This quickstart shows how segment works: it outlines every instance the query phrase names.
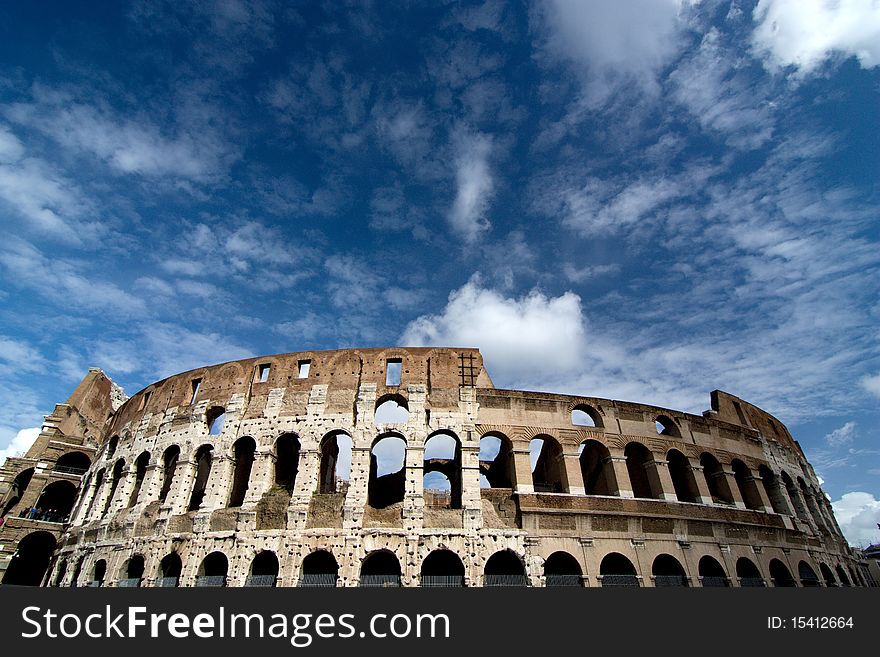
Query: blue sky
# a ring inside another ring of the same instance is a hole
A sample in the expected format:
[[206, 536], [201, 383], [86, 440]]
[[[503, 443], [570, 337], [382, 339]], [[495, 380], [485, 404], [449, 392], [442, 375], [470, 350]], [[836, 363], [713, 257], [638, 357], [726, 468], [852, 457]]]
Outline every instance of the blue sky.
[[203, 3], [5, 3], [0, 9], [0, 309], [0, 448], [16, 454], [55, 402], [64, 400], [89, 366], [101, 367], [130, 393], [167, 374], [209, 363], [260, 354], [326, 348], [437, 344], [481, 347], [496, 385], [635, 400], [701, 413], [715, 387], [741, 396], [781, 418], [795, 433], [819, 473], [853, 542], [877, 541], [880, 512], [880, 277], [880, 10], [871, 0], [726, 2], [651, 1], [508, 3], [281, 4], [229, 0]]

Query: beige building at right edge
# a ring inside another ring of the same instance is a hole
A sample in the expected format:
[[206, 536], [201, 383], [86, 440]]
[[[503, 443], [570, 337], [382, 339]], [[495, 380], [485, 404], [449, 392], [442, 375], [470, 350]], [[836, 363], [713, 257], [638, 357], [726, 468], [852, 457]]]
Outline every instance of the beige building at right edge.
[[[703, 416], [631, 402], [495, 388], [476, 348], [388, 348], [289, 353], [207, 366], [158, 381], [124, 401], [105, 399], [112, 389], [101, 372], [89, 373], [101, 386], [94, 386], [89, 435], [64, 435], [58, 422], [43, 428], [52, 459], [33, 452], [3, 470], [0, 491], [3, 512], [16, 532], [0, 549], [3, 583], [67, 586], [705, 586], [864, 586], [868, 581], [842, 535], [810, 464], [786, 428], [770, 414], [732, 395], [716, 390]], [[65, 514], [22, 508], [12, 495], [29, 504], [41, 496], [18, 480], [17, 463], [45, 473], [73, 460], [86, 466], [60, 473], [77, 485], [71, 500], [52, 500]]]

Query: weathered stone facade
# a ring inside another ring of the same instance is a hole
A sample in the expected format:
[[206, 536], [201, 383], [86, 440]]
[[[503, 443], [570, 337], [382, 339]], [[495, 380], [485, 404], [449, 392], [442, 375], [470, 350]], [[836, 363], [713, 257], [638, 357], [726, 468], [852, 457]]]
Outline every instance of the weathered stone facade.
[[[727, 393], [713, 391], [710, 410], [700, 416], [635, 403], [494, 388], [477, 350], [453, 348], [394, 348], [293, 353], [226, 363], [172, 376], [139, 392], [110, 415], [46, 580], [55, 585], [179, 586], [430, 584], [478, 586], [487, 584], [578, 585], [847, 585], [864, 583], [810, 465], [785, 427], [769, 414]], [[378, 474], [377, 439], [396, 438], [405, 442], [404, 466], [398, 473]], [[405, 421], [376, 425], [376, 408], [392, 399], [407, 411]], [[350, 478], [336, 481], [335, 458], [350, 439]], [[436, 435], [455, 447], [448, 457], [425, 456], [425, 444]], [[445, 492], [423, 489], [427, 473], [439, 473], [451, 483]]]

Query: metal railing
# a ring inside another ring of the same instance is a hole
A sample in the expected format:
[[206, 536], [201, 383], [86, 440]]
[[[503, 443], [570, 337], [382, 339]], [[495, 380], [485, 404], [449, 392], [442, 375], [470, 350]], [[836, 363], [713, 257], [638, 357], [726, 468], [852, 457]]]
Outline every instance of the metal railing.
[[179, 577], [172, 577], [161, 577], [156, 580], [155, 586], [163, 588], [171, 588], [179, 586]]
[[55, 465], [52, 471], [64, 474], [70, 474], [80, 476], [87, 472], [87, 468], [76, 467], [59, 465]]
[[582, 579], [580, 575], [568, 574], [547, 574], [545, 577], [545, 587], [560, 587], [564, 586], [573, 587], [578, 587], [582, 586]]
[[727, 577], [719, 576], [702, 576], [700, 579], [703, 587], [730, 587], [729, 581]]
[[197, 576], [196, 581], [196, 587], [226, 587], [226, 576]]
[[362, 575], [360, 578], [360, 587], [399, 587], [401, 584], [399, 575]]
[[598, 576], [600, 582], [602, 587], [640, 587], [641, 583], [636, 575], [621, 574], [607, 574]]
[[656, 576], [653, 576], [654, 586], [657, 587], [688, 587], [689, 585], [688, 578], [684, 575], [660, 575]]
[[486, 574], [484, 580], [484, 586], [489, 587], [523, 587], [528, 586], [528, 581], [525, 575], [513, 574]]
[[741, 577], [739, 579], [741, 587], [765, 587], [766, 585], [764, 578], [759, 577]]
[[309, 574], [304, 574], [299, 578], [298, 587], [308, 587], [335, 588], [337, 585], [338, 575], [334, 573], [311, 573]]
[[125, 578], [117, 581], [117, 587], [129, 588], [133, 588], [140, 587], [143, 578]]
[[245, 584], [246, 587], [275, 587], [277, 578], [277, 575], [251, 575], [247, 577]]
[[464, 577], [460, 575], [421, 575], [420, 580], [420, 587], [464, 587]]

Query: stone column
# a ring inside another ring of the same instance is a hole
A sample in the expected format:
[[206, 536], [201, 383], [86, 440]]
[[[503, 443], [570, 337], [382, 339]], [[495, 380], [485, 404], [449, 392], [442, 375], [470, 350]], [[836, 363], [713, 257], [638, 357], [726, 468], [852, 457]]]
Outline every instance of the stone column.
[[616, 449], [611, 452], [611, 462], [617, 487], [616, 493], [611, 492], [622, 498], [634, 498], [634, 496], [627, 466], [626, 458], [623, 454], [623, 450]]
[[424, 496], [423, 474], [424, 470], [424, 445], [423, 440], [416, 445], [407, 444], [405, 451], [405, 488], [403, 504], [403, 518], [406, 529], [410, 531], [421, 529], [423, 524]]
[[273, 480], [275, 456], [272, 452], [270, 448], [258, 448], [254, 456], [254, 460], [249, 478], [248, 489], [242, 506], [250, 506], [259, 502], [262, 497], [272, 486], [274, 482]]
[[646, 470], [652, 489], [660, 491], [659, 499], [669, 501], [676, 501], [678, 500], [669, 470], [667, 461], [663, 459], [656, 459], [652, 462], [654, 467], [650, 467], [651, 461], [645, 464]]
[[478, 530], [482, 525], [482, 501], [480, 483], [479, 454], [479, 444], [474, 445], [461, 446], [461, 474], [463, 521], [465, 530]]
[[747, 508], [745, 504], [734, 472], [728, 465], [722, 465], [722, 471], [727, 483], [734, 505], [739, 509], [745, 509]]
[[168, 492], [163, 508], [167, 508], [169, 514], [178, 514], [185, 513], [187, 510], [197, 467], [197, 462], [185, 459], [178, 459], [173, 477], [171, 486]]
[[146, 468], [144, 479], [141, 486], [138, 503], [143, 504], [147, 504], [157, 499], [164, 479], [164, 468], [161, 467], [157, 459], [151, 458]]
[[586, 494], [582, 471], [581, 471], [579, 454], [576, 452], [572, 453], [563, 453], [562, 456], [564, 470], [568, 484], [568, 493], [575, 495], [584, 495]]
[[709, 505], [713, 503], [711, 493], [710, 493], [703, 466], [689, 458], [688, 460], [690, 464], [697, 487], [698, 491], [698, 497], [697, 501], [703, 504]]
[[211, 510], [225, 507], [228, 499], [234, 472], [234, 460], [223, 454], [217, 454], [219, 450], [215, 449], [212, 459], [211, 468], [204, 497], [199, 510]]
[[772, 504], [767, 494], [766, 488], [763, 484], [763, 480], [760, 476], [752, 474], [748, 480], [752, 482], [758, 494], [761, 506], [760, 510], [769, 513], [773, 513]]
[[523, 449], [512, 448], [515, 481], [514, 484], [516, 493], [527, 494], [534, 493], [534, 489], [530, 456], [530, 452], [529, 448]]

